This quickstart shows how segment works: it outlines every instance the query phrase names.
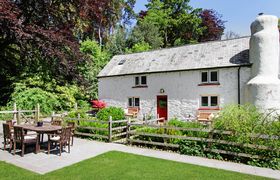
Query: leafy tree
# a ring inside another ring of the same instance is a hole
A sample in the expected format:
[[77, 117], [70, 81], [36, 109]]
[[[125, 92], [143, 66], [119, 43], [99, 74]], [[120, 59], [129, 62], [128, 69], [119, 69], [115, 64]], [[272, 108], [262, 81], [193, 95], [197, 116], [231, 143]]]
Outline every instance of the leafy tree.
[[202, 20], [199, 16], [200, 9], [193, 9], [189, 4], [189, 0], [149, 0], [149, 3], [146, 5], [147, 9], [147, 13], [142, 12], [140, 21], [145, 21], [149, 24], [153, 24], [159, 28], [162, 36], [164, 40], [164, 47], [169, 46], [174, 46], [176, 39], [180, 39], [186, 43], [196, 42], [203, 33], [204, 27], [201, 27]]
[[127, 46], [128, 48], [127, 42], [128, 44], [127, 40], [128, 34], [125, 28], [121, 26], [118, 26], [114, 34], [111, 35], [109, 40], [106, 45], [106, 49], [113, 55], [121, 54], [125, 54], [126, 50]]
[[145, 21], [139, 21], [137, 25], [134, 27], [128, 40], [128, 44], [132, 44], [132, 46], [136, 44], [142, 43], [144, 42], [148, 44], [151, 48], [152, 49], [156, 49], [160, 48], [163, 44], [163, 39], [160, 35], [159, 29], [156, 25], [152, 24], [149, 24]]
[[90, 40], [86, 40], [81, 43], [81, 52], [88, 56], [89, 60], [90, 61], [86, 61], [86, 63], [81, 65], [79, 69], [83, 75], [83, 77], [87, 80], [87, 84], [84, 92], [90, 96], [90, 99], [97, 99], [98, 97], [98, 82], [97, 75], [108, 62], [109, 61], [111, 56], [110, 55], [107, 51], [101, 49], [100, 45], [95, 41]]
[[205, 9], [200, 14], [200, 16], [202, 20], [202, 26], [205, 27], [206, 27], [203, 32], [199, 39], [200, 42], [218, 40], [220, 40], [223, 34], [225, 27], [224, 23], [226, 22], [220, 19], [223, 17], [214, 10], [210, 9], [211, 10]]
[[134, 17], [134, 13], [133, 8], [136, 1], [134, 0], [102, 0], [96, 1], [90, 0], [86, 0], [81, 3], [80, 10], [82, 19], [87, 22], [86, 28], [85, 30], [86, 36], [92, 39], [97, 39], [100, 45], [104, 45], [108, 39], [110, 34], [114, 32], [117, 24], [123, 20], [123, 25], [129, 24], [130, 20]]
[[142, 42], [134, 44], [132, 48], [131, 49], [127, 49], [127, 51], [125, 52], [130, 53], [135, 53], [147, 51], [151, 49], [151, 47], [148, 43], [144, 42]]
[[12, 84], [15, 80], [21, 79], [28, 74], [43, 72], [47, 75], [51, 75], [61, 82], [69, 81], [69, 82], [79, 78], [79, 72], [77, 72], [77, 65], [84, 59], [80, 56], [78, 40], [73, 35], [73, 31], [77, 17], [77, 7], [80, 1], [76, 0], [64, 1], [66, 0], [50, 1], [40, 1], [30, 0], [22, 1], [0, 0], [0, 80], [1, 86], [0, 90], [4, 92], [4, 96], [1, 92], [1, 103], [5, 104], [13, 91]]

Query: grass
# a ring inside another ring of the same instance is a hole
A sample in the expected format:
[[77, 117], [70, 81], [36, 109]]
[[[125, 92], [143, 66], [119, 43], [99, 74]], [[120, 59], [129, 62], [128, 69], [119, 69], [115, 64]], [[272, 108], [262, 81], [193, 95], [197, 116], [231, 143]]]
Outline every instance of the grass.
[[30, 180], [35, 179], [49, 179], [53, 180], [58, 179], [71, 179], [75, 180], [84, 179], [145, 179], [228, 179], [226, 180], [235, 179], [252, 179], [256, 180], [265, 178], [243, 174], [222, 170], [204, 167], [171, 161], [124, 153], [115, 151], [112, 151], [98, 156], [58, 170], [42, 175], [37, 174], [10, 164], [0, 161], [0, 179], [9, 179], [13, 180], [20, 179], [26, 179]]

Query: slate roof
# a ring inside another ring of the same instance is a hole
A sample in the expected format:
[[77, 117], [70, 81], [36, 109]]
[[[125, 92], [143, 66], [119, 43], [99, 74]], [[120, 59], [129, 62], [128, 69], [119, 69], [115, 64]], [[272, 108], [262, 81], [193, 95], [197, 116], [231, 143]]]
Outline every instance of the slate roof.
[[249, 43], [250, 37], [243, 37], [235, 39], [209, 42], [191, 45], [187, 45], [173, 48], [169, 48], [139, 53], [120, 55], [114, 56], [110, 61], [99, 74], [98, 77], [118, 76], [122, 75], [135, 74], [154, 73], [161, 72], [180, 71], [211, 68], [224, 67], [245, 66], [250, 65], [249, 58]]

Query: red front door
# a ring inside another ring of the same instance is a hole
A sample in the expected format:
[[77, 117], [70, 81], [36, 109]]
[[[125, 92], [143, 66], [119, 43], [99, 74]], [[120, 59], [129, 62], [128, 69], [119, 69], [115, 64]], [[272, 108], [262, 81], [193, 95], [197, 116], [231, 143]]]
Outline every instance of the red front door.
[[167, 96], [157, 96], [157, 113], [159, 116], [159, 118], [165, 118], [166, 121], [168, 118], [168, 103]]

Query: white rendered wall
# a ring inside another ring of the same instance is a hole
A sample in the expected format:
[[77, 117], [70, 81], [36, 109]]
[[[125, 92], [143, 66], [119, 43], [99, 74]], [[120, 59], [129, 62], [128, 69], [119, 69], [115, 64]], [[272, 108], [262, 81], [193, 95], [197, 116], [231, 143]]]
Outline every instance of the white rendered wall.
[[248, 102], [252, 103], [262, 109], [280, 109], [280, 81], [278, 76], [279, 70], [279, 42], [278, 19], [276, 16], [263, 15], [260, 16], [252, 23], [251, 28], [252, 34], [250, 42], [250, 60], [253, 64], [252, 69], [252, 79], [248, 82], [247, 87], [247, 92]]
[[[157, 104], [156, 105], [157, 95], [166, 95], [168, 96], [168, 118], [178, 117], [183, 119], [196, 116], [197, 112], [200, 107], [200, 99], [201, 95], [218, 95], [220, 104], [222, 107], [226, 104], [238, 103], [238, 92], [237, 77], [238, 67], [234, 68], [229, 68], [217, 69], [219, 72], [219, 79], [220, 85], [206, 86], [198, 86], [201, 82], [201, 70], [193, 71], [171, 72], [165, 73], [147, 74], [147, 88], [134, 88], [134, 75], [102, 78], [99, 79], [99, 99], [103, 100], [110, 106], [115, 106], [127, 108], [128, 104], [128, 97], [140, 97], [140, 119], [143, 114], [151, 114], [156, 118]], [[250, 78], [250, 68], [246, 67], [242, 67], [240, 71], [241, 79], [241, 104], [245, 98], [244, 89], [246, 84]], [[163, 94], [159, 92], [162, 87], [166, 92]]]

